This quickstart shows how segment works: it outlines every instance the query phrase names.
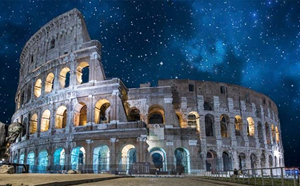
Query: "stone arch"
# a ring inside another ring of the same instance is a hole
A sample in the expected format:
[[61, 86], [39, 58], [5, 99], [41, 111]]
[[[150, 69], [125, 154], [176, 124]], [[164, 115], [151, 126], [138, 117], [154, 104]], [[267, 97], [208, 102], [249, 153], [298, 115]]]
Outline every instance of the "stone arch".
[[75, 105], [74, 110], [74, 116], [73, 118], [74, 126], [85, 126], [87, 123], [87, 105], [85, 103], [81, 102], [79, 102], [79, 103]]
[[261, 168], [265, 168], [266, 166], [266, 158], [264, 153], [262, 153], [261, 156]]
[[175, 157], [175, 163], [177, 172], [182, 172], [189, 173], [190, 171], [190, 154], [188, 150], [184, 148], [180, 147], [180, 148], [175, 149], [174, 153]]
[[66, 127], [67, 123], [67, 107], [63, 105], [59, 107], [58, 107], [56, 112], [55, 121], [55, 128], [59, 129], [64, 128]]
[[54, 157], [53, 156], [53, 161], [54, 169], [55, 171], [64, 170], [65, 162], [65, 149], [61, 148], [57, 148], [54, 153], [53, 155]]
[[213, 172], [213, 173], [217, 171], [217, 166], [218, 164], [217, 159], [218, 161], [217, 153], [215, 151], [211, 150], [207, 152], [206, 157], [206, 170], [209, 171]]
[[165, 112], [162, 106], [158, 105], [152, 105], [148, 110], [148, 124], [164, 124], [165, 122]]
[[110, 121], [110, 102], [106, 99], [100, 99], [95, 105], [95, 122], [96, 124], [105, 123], [109, 123]]
[[235, 135], [237, 136], [241, 136], [242, 130], [242, 117], [238, 115], [236, 115], [235, 118]]
[[276, 143], [279, 143], [280, 141], [280, 136], [278, 127], [276, 125], [275, 129], [276, 135]]
[[248, 136], [250, 136], [254, 137], [255, 133], [255, 125], [254, 121], [252, 117], [248, 117], [247, 120], [247, 126], [248, 124], [247, 128], [247, 132]]
[[41, 79], [37, 79], [35, 83], [34, 90], [34, 94], [36, 98], [40, 97], [41, 96], [42, 84], [42, 80]]
[[76, 71], [76, 75], [77, 83], [80, 84], [89, 82], [89, 64], [86, 62], [82, 62], [77, 66]]
[[94, 173], [106, 172], [109, 171], [110, 157], [110, 151], [108, 146], [106, 145], [100, 145], [102, 146], [95, 147], [93, 151], [93, 169]]
[[49, 130], [50, 122], [50, 115], [51, 115], [49, 110], [47, 109], [43, 112], [42, 117], [40, 129], [41, 132], [44, 132]]
[[45, 87], [45, 91], [46, 93], [50, 93], [53, 89], [54, 74], [53, 73], [49, 73], [46, 78]]
[[163, 171], [167, 171], [167, 161], [166, 156], [167, 158], [165, 150], [159, 147], [154, 147], [149, 151], [150, 153], [150, 157], [151, 157], [154, 164], [155, 168], [159, 168], [160, 170], [162, 169]]
[[185, 128], [187, 126], [184, 125], [182, 113], [178, 111], [174, 112], [176, 113], [176, 115], [179, 125], [181, 128]]
[[200, 129], [200, 117], [198, 113], [194, 111], [193, 111], [189, 113], [188, 116], [188, 127], [195, 128], [196, 128], [199, 133]]
[[37, 113], [35, 113], [31, 116], [30, 123], [30, 134], [35, 134], [37, 131], [37, 125], [38, 121], [37, 123], [38, 117]]
[[140, 121], [141, 120], [140, 117], [140, 110], [135, 107], [131, 108], [130, 107], [128, 114], [129, 112], [128, 117], [128, 121]]
[[232, 161], [228, 153], [229, 152], [224, 151], [222, 154], [223, 165], [223, 169], [224, 171], [228, 171], [232, 170]]
[[221, 135], [224, 139], [225, 138], [229, 137], [229, 130], [228, 132], [229, 124], [230, 120], [228, 115], [224, 114], [222, 114], [220, 118], [220, 121]]
[[250, 159], [251, 169], [253, 169], [257, 168], [257, 157], [253, 152], [250, 156]]
[[85, 163], [86, 152], [84, 148], [85, 147], [80, 146], [76, 146], [78, 147], [73, 148], [71, 152], [71, 166], [73, 170], [79, 170], [79, 171], [83, 170]]
[[276, 136], [274, 124], [271, 124], [271, 129], [273, 142], [274, 144], [276, 140], [275, 138]]
[[47, 172], [48, 164], [48, 154], [47, 150], [43, 149], [45, 150], [41, 150], [38, 155], [38, 162], [37, 171], [40, 173], [45, 173]]
[[214, 118], [213, 115], [209, 114], [205, 115], [205, 126], [206, 136], [214, 136], [213, 126], [214, 122]]
[[130, 172], [132, 169], [132, 165], [134, 162], [135, 164], [137, 160], [136, 157], [136, 150], [135, 146], [131, 144], [129, 144], [125, 145], [122, 149], [121, 154], [121, 162], [120, 162], [123, 168], [122, 169]]
[[240, 153], [238, 156], [239, 164], [239, 170], [242, 170], [246, 168], [246, 155], [244, 153]]
[[259, 121], [257, 122], [257, 126], [258, 136], [259, 142], [261, 145], [261, 147], [264, 147], [262, 145], [264, 145], [264, 137], [263, 133], [264, 135], [262, 123]]
[[61, 88], [65, 88], [69, 86], [70, 82], [70, 69], [68, 67], [64, 67], [60, 72], [59, 77], [60, 86]]
[[34, 171], [34, 167], [35, 155], [34, 151], [29, 151], [29, 153], [27, 155], [27, 162], [26, 162], [29, 166], [29, 173], [32, 173]]
[[266, 138], [267, 144], [271, 144], [271, 140], [270, 129], [269, 125], [266, 121], [265, 126]]

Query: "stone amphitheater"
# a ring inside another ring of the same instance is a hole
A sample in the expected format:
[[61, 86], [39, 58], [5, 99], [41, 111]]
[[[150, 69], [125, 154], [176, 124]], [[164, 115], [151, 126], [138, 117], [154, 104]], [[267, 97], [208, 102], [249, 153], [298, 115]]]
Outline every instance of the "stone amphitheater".
[[146, 172], [158, 168], [163, 172], [172, 172], [180, 168], [186, 173], [198, 173], [202, 171], [217, 171], [239, 169], [264, 168], [284, 166], [284, 160], [280, 125], [277, 106], [271, 99], [262, 94], [246, 88], [225, 83], [176, 79], [166, 80], [159, 80], [157, 87], [151, 87], [149, 83], [141, 84], [139, 88], [127, 88], [119, 78], [107, 79], [101, 60], [101, 44], [96, 40], [91, 40], [83, 16], [76, 8], [55, 18], [45, 25], [30, 38], [23, 49], [20, 58], [20, 64], [19, 83], [15, 98], [16, 110], [11, 121], [20, 123], [25, 127], [15, 143], [11, 145], [11, 162], [29, 165], [30, 172], [39, 172], [62, 171], [70, 169], [94, 173], [120, 171], [142, 171]]

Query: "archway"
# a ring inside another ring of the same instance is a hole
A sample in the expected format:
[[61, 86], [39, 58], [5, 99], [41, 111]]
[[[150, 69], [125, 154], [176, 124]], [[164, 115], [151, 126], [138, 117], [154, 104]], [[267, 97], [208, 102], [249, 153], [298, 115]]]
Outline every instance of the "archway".
[[[19, 157], [19, 164], [24, 164], [25, 163], [24, 160], [25, 156], [24, 153], [21, 153]], [[22, 173], [23, 167], [22, 166], [18, 166], [17, 171], [18, 173]]]
[[175, 153], [175, 160], [176, 170], [180, 172], [184, 172], [186, 173], [190, 172], [190, 155], [188, 150], [184, 148], [177, 148], [174, 153]]
[[109, 147], [106, 145], [102, 145], [104, 146], [101, 146], [94, 148], [93, 157], [93, 167], [94, 173], [106, 172], [109, 171], [110, 158], [110, 154]]
[[59, 76], [59, 80], [61, 88], [65, 88], [69, 86], [70, 80], [70, 69], [68, 67], [64, 67], [61, 71]]
[[27, 156], [27, 162], [26, 162], [29, 166], [29, 171], [31, 174], [34, 170], [34, 165], [35, 155], [33, 151], [30, 151]]
[[78, 147], [76, 147], [72, 149], [71, 154], [71, 166], [73, 170], [77, 170], [82, 171], [84, 169], [85, 161], [85, 156], [86, 152], [84, 148], [80, 146]]
[[273, 124], [271, 125], [271, 129], [273, 142], [274, 144], [276, 140], [275, 137], [276, 137], [275, 128]]
[[96, 124], [105, 123], [109, 123], [110, 119], [109, 117], [110, 113], [110, 102], [106, 99], [100, 99], [95, 105], [95, 122]]
[[267, 144], [271, 144], [271, 140], [270, 129], [269, 125], [266, 121], [265, 126], [266, 138]]
[[53, 73], [49, 73], [46, 78], [45, 87], [45, 91], [46, 93], [50, 93], [53, 89], [53, 85], [54, 75]]
[[82, 62], [77, 66], [76, 71], [76, 75], [77, 83], [80, 84], [89, 82], [89, 64], [86, 62]]
[[242, 120], [241, 116], [237, 115], [236, 117], [235, 115], [235, 135], [237, 136], [241, 136], [242, 128]]
[[212, 171], [210, 172], [215, 173], [217, 170], [217, 154], [213, 151], [211, 150], [207, 152], [206, 159], [206, 171]]
[[239, 163], [239, 170], [247, 169], [246, 168], [246, 155], [244, 153], [240, 153], [238, 157]]
[[61, 129], [59, 128], [65, 128], [67, 123], [67, 107], [65, 106], [61, 106], [57, 108], [55, 119], [55, 128]]
[[65, 162], [65, 150], [63, 148], [59, 148], [55, 150], [53, 160], [54, 170], [58, 171], [60, 170], [64, 170]]
[[73, 121], [75, 126], [85, 126], [87, 123], [87, 107], [85, 103], [81, 102], [77, 104], [74, 109], [74, 121]]
[[280, 137], [278, 127], [276, 125], [275, 129], [276, 135], [276, 143], [279, 143], [280, 141]]
[[37, 132], [37, 114], [36, 113], [32, 115], [30, 122], [30, 134], [33, 134]]
[[196, 128], [199, 133], [200, 129], [200, 117], [198, 113], [194, 111], [193, 111], [189, 113], [188, 118], [188, 127], [195, 128]]
[[257, 159], [256, 155], [252, 153], [250, 156], [251, 168], [252, 169], [258, 168], [257, 167]]
[[132, 164], [135, 163], [136, 163], [136, 150], [134, 145], [129, 144], [125, 146], [124, 146], [122, 150], [122, 156], [121, 163], [123, 168], [121, 169], [131, 172], [132, 170]]
[[41, 126], [40, 130], [42, 131], [40, 132], [44, 132], [49, 130], [50, 120], [50, 112], [49, 110], [45, 110], [42, 115]]
[[255, 133], [255, 127], [254, 120], [250, 117], [248, 117], [247, 120], [248, 125], [247, 130], [248, 136], [250, 136], [254, 137]]
[[213, 127], [214, 119], [213, 115], [209, 114], [208, 114], [206, 115], [205, 116], [205, 126], [206, 136], [213, 136]]
[[224, 139], [225, 138], [229, 137], [228, 131], [229, 123], [229, 119], [228, 115], [224, 114], [222, 114], [220, 118], [220, 121], [221, 135]]
[[45, 150], [43, 150], [39, 152], [38, 159], [38, 164], [37, 171], [40, 173], [45, 173], [47, 172], [48, 162], [48, 152]]
[[148, 113], [148, 124], [164, 124], [165, 122], [165, 113], [163, 107], [159, 105], [153, 105], [149, 108]]
[[264, 141], [263, 130], [262, 124], [259, 120], [258, 122], [257, 128], [258, 132], [258, 136], [259, 142], [261, 146], [262, 148], [263, 146], [261, 145], [264, 145]]
[[128, 121], [140, 121], [140, 112], [137, 108], [133, 107], [135, 108], [132, 108], [129, 110]]
[[166, 157], [166, 153], [163, 149], [158, 147], [155, 147], [150, 150], [150, 157], [152, 157], [152, 160], [154, 164], [155, 168], [158, 168], [163, 171], [167, 171], [167, 164]]
[[222, 154], [223, 166], [223, 170], [226, 171], [232, 170], [232, 165], [231, 158], [229, 156], [227, 152], [223, 152]]
[[261, 168], [265, 168], [266, 166], [266, 158], [264, 153], [262, 153], [261, 158]]
[[34, 89], [34, 94], [36, 98], [40, 97], [41, 95], [42, 84], [42, 80], [40, 79], [38, 79], [35, 84]]

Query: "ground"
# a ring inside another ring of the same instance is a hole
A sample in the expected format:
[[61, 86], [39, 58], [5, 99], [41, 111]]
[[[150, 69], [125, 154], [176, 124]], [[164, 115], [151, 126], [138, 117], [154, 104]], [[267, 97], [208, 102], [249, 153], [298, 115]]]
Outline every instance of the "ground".
[[[131, 177], [129, 178], [121, 178], [110, 180], [101, 181], [79, 184], [82, 186], [96, 186], [100, 185], [111, 186], [119, 186], [123, 185], [130, 186], [166, 186], [164, 185], [181, 186], [185, 185], [192, 186], [224, 186], [222, 185], [231, 186], [235, 186], [239, 184], [234, 183], [214, 181], [210, 180], [201, 179], [200, 177], [166, 178], [158, 178], [154, 177], [150, 178], [137, 178]], [[79, 180], [89, 180], [101, 178], [111, 178], [116, 177], [115, 175], [105, 174], [78, 174], [74, 175], [60, 174], [11, 174], [13, 175], [2, 174], [0, 177], [0, 185], [12, 184], [14, 186], [26, 185], [30, 186], [48, 183], [59, 182], [65, 182]], [[71, 183], [67, 185], [72, 185]]]

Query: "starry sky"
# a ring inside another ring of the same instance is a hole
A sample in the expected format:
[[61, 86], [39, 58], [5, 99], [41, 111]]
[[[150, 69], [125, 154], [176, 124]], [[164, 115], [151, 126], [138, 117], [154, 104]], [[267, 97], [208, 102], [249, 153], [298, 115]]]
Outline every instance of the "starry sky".
[[278, 105], [285, 156], [286, 166], [300, 166], [300, 121], [299, 114], [300, 102], [299, 98], [300, 88], [300, 2], [291, 0], [287, 1], [269, 0], [202, 0], [164, 0], [152, 1], [148, 0], [124, 1], [103, 0], [99, 1], [76, 0], [72, 1], [62, 0], [45, 1], [39, 0], [0, 0], [0, 114], [0, 121], [9, 123], [15, 108], [14, 98], [17, 89], [19, 73], [19, 58], [22, 48], [30, 37], [41, 27], [55, 17], [74, 8], [79, 9], [84, 16], [91, 38], [99, 41], [103, 44], [102, 53], [102, 60], [107, 77], [120, 77], [128, 87], [138, 87], [140, 83], [150, 82], [153, 86], [157, 85], [157, 79], [170, 79], [170, 78], [218, 81], [245, 86], [268, 96]]

